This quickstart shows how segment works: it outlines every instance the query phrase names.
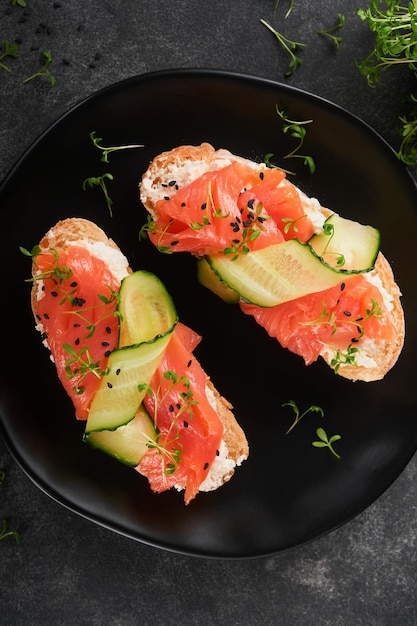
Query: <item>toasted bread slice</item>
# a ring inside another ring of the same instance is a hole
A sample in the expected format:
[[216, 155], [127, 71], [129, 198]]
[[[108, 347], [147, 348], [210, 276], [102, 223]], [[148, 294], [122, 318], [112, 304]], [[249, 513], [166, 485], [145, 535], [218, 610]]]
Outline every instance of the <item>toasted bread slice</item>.
[[[108, 238], [104, 231], [92, 222], [79, 218], [70, 218], [59, 222], [46, 233], [39, 244], [41, 251], [46, 251], [52, 248], [64, 248], [74, 244], [87, 247], [92, 254], [96, 255], [107, 263], [113, 275], [120, 281], [131, 271], [127, 260], [113, 240]], [[204, 482], [200, 487], [200, 491], [208, 491], [216, 489], [231, 478], [237, 465], [241, 464], [248, 456], [249, 452], [248, 442], [242, 429], [237, 422], [230, 404], [215, 388], [209, 379], [206, 390], [207, 396], [210, 402], [215, 409], [224, 428], [223, 438], [219, 452]], [[37, 329], [43, 334], [43, 327], [37, 315], [38, 302], [42, 297], [42, 291], [39, 287], [39, 281], [34, 281], [31, 296], [32, 308], [37, 324]]]
[[[150, 164], [139, 185], [141, 202], [151, 215], [155, 215], [156, 203], [163, 197], [172, 196], [177, 189], [189, 184], [205, 172], [218, 170], [237, 160], [257, 169], [259, 164], [235, 155], [224, 149], [215, 150], [210, 144], [204, 143], [198, 146], [180, 146], [157, 156]], [[400, 291], [394, 279], [390, 264], [380, 252], [374, 270], [366, 277], [378, 286], [388, 307], [396, 332], [395, 340], [387, 341], [374, 341], [362, 340], [355, 365], [340, 364], [337, 374], [352, 380], [372, 381], [381, 379], [394, 365], [400, 354], [404, 343], [405, 329], [404, 315], [400, 299]], [[333, 211], [321, 206], [317, 199], [309, 197], [296, 187], [306, 213], [315, 227], [320, 228], [324, 221]], [[330, 347], [324, 345], [321, 355], [329, 365], [335, 355]]]

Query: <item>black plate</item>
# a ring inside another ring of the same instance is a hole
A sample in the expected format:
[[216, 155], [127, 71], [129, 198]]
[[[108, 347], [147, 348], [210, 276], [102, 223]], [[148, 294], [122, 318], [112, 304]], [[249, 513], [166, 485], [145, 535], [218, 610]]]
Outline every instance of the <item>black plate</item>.
[[[377, 498], [401, 472], [416, 449], [417, 302], [415, 272], [412, 258], [417, 236], [417, 196], [414, 183], [385, 142], [358, 119], [322, 99], [270, 81], [225, 73], [193, 71], [177, 71], [140, 76], [111, 86], [74, 107], [41, 136], [17, 164], [1, 188], [3, 295], [3, 374], [1, 380], [1, 423], [6, 440], [20, 465], [40, 488], [65, 506], [99, 524], [146, 543], [179, 552], [205, 556], [236, 558], [276, 553], [316, 538], [352, 518]], [[383, 250], [391, 262], [402, 289], [407, 321], [407, 342], [397, 365], [381, 383], [352, 383], [338, 377], [321, 362], [306, 368], [301, 359], [282, 349], [255, 322], [199, 286], [190, 255], [160, 255], [148, 241], [138, 243], [139, 228], [147, 219], [138, 199], [137, 183], [152, 157], [179, 144], [207, 142], [260, 161], [268, 151], [275, 153], [278, 162], [294, 144], [282, 131], [275, 109], [276, 103], [294, 119], [312, 119], [302, 151], [313, 156], [318, 170], [311, 176], [301, 162], [293, 159], [297, 184], [342, 215], [375, 225], [381, 230]], [[233, 403], [237, 417], [247, 433], [252, 454], [229, 483], [212, 494], [201, 494], [186, 508], [179, 493], [151, 494], [146, 479], [81, 442], [82, 425], [74, 420], [72, 406], [58, 382], [53, 367], [34, 327], [29, 301], [29, 260], [18, 251], [19, 244], [29, 248], [59, 219], [80, 215], [96, 222], [120, 245], [135, 269], [146, 268], [160, 275], [174, 298], [182, 321], [204, 335], [197, 355], [219, 389]], [[112, 154], [108, 165], [99, 162], [100, 155], [88, 137], [94, 129], [106, 145], [144, 143], [146, 148]], [[83, 179], [107, 171], [115, 177], [107, 186], [114, 202], [112, 219], [99, 189], [82, 190]], [[313, 404], [324, 408], [325, 418], [309, 413], [288, 437], [284, 434], [293, 417], [291, 409], [281, 405], [293, 398], [302, 410]], [[314, 449], [315, 429], [322, 424], [328, 433], [343, 436], [335, 445], [342, 457], [339, 461], [326, 449]]]

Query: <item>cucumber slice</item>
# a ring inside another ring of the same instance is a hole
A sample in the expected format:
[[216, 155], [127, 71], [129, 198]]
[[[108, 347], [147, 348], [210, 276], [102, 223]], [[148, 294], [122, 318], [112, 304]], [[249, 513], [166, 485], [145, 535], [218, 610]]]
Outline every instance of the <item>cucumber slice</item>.
[[142, 270], [130, 274], [122, 281], [119, 298], [119, 310], [121, 317], [119, 336], [119, 348], [152, 340], [159, 335], [163, 335], [177, 323], [178, 319], [175, 306], [163, 283], [152, 273]]
[[147, 444], [152, 441], [156, 441], [157, 436], [153, 422], [149, 414], [142, 404], [133, 419], [125, 425], [120, 427], [113, 431], [103, 431], [91, 432], [84, 437], [85, 441], [93, 447], [100, 450], [117, 459], [123, 463], [132, 467], [137, 467], [149, 448]]
[[251, 252], [246, 255], [241, 255], [234, 261], [223, 255], [217, 255], [208, 257], [209, 264], [219, 277], [223, 281], [232, 289], [239, 293], [240, 297], [248, 302], [264, 307], [272, 307], [299, 297], [327, 289], [341, 282], [343, 278], [342, 272], [335, 270], [322, 262], [309, 245], [294, 239]]
[[92, 401], [86, 426], [85, 433], [104, 430], [114, 430], [120, 426], [124, 425], [133, 419], [146, 393], [146, 389], [139, 391], [138, 386], [144, 384], [149, 384], [171, 337], [172, 329], [167, 334], [158, 337], [153, 341], [115, 350], [110, 355], [108, 361], [108, 373], [102, 377], [100, 385]]
[[379, 251], [380, 241], [380, 232], [371, 226], [363, 225], [357, 222], [343, 218], [336, 214], [332, 214], [325, 222], [323, 226], [324, 232], [313, 236], [308, 242], [317, 254], [326, 263], [337, 269], [357, 273], [364, 273], [373, 269]]
[[197, 261], [197, 276], [200, 284], [207, 288], [222, 299], [225, 303], [237, 303], [239, 299], [239, 294], [222, 281], [221, 280], [216, 272], [211, 267], [209, 262], [206, 258], [202, 258]]

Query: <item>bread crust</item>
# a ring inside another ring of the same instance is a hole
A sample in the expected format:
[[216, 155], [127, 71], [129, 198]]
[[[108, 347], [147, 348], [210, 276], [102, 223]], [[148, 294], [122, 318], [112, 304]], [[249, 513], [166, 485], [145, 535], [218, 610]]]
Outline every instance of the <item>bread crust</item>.
[[[224, 472], [216, 470], [216, 478], [206, 482], [210, 487], [203, 490], [211, 490], [216, 489], [229, 480], [234, 473], [234, 468], [247, 458], [249, 453], [249, 448], [244, 432], [237, 422], [230, 404], [217, 390], [209, 379], [208, 386], [215, 398], [217, 414], [224, 427], [223, 441], [227, 450], [226, 462], [227, 468]], [[73, 243], [86, 240], [90, 243], [100, 242], [111, 248], [120, 252], [119, 248], [115, 242], [107, 236], [103, 230], [91, 221], [81, 218], [69, 218], [59, 222], [48, 231], [41, 240], [39, 245], [41, 252], [56, 248], [66, 248]], [[34, 281], [31, 293], [31, 303], [38, 330], [43, 331], [37, 316], [39, 294], [38, 283]], [[36, 270], [32, 268], [32, 274], [35, 278]], [[127, 272], [131, 273], [132, 269], [127, 266]]]
[[[190, 183], [203, 173], [224, 167], [234, 161], [239, 161], [254, 166], [260, 166], [251, 161], [235, 155], [224, 149], [216, 150], [211, 144], [203, 143], [198, 146], [180, 146], [157, 156], [150, 164], [139, 185], [141, 200], [146, 209], [154, 215], [156, 202], [164, 196], [174, 194], [177, 188]], [[395, 340], [388, 341], [380, 341], [372, 346], [372, 353], [368, 355], [370, 364], [372, 359], [376, 365], [341, 365], [337, 373], [342, 376], [353, 381], [360, 380], [368, 382], [381, 379], [393, 367], [401, 352], [405, 337], [405, 327], [404, 314], [400, 299], [401, 293], [395, 281], [390, 265], [385, 257], [380, 252], [375, 265], [374, 273], [378, 276], [387, 292], [391, 295], [393, 303], [391, 316], [396, 332]], [[333, 356], [329, 350], [323, 349], [322, 357], [330, 365]], [[333, 212], [323, 206], [320, 210], [325, 219]], [[176, 182], [175, 186], [168, 185], [172, 180]]]

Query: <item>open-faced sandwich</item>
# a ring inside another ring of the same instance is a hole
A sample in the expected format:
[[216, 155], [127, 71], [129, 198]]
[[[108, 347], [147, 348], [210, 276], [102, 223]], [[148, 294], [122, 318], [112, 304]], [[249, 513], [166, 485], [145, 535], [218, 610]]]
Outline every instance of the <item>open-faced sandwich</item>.
[[215, 150], [208, 142], [197, 146], [180, 146], [155, 157], [139, 184], [141, 201], [149, 213], [148, 222], [143, 229], [157, 248], [164, 253], [190, 252], [198, 258], [199, 281], [228, 302], [237, 302], [244, 313], [252, 315], [259, 324], [284, 347], [301, 356], [309, 365], [321, 356], [337, 374], [353, 380], [372, 381], [383, 378], [397, 360], [404, 342], [405, 327], [399, 289], [394, 279], [390, 265], [379, 249], [380, 238], [377, 229], [347, 219], [324, 207], [315, 198], [310, 198], [288, 180], [284, 171], [236, 156], [223, 149]]
[[73, 218], [59, 222], [51, 228], [32, 251], [32, 307], [38, 329], [55, 365], [58, 376], [74, 405], [77, 419], [86, 421], [84, 438], [87, 442], [133, 467], [147, 477], [153, 491], [160, 492], [174, 487], [183, 491], [187, 505], [200, 491], [214, 490], [230, 479], [236, 466], [248, 457], [248, 444], [227, 400], [220, 395], [192, 352], [202, 337], [178, 320], [174, 304], [161, 281], [152, 273], [145, 271], [132, 272], [125, 256], [97, 225], [84, 219]]

